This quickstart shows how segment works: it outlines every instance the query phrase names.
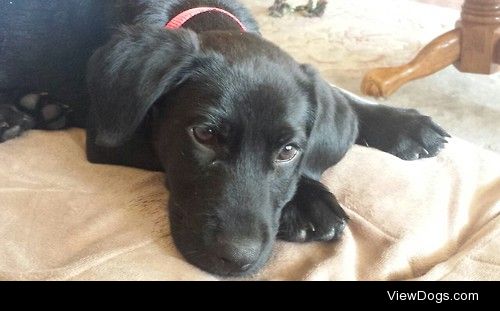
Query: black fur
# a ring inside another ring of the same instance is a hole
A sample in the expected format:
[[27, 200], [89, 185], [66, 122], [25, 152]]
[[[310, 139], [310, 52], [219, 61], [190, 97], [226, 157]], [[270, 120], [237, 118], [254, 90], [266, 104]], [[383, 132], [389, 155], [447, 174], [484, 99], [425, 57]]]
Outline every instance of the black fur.
[[[173, 238], [178, 248], [188, 261], [208, 271], [222, 275], [241, 275], [258, 271], [267, 261], [276, 237], [294, 241], [330, 241], [338, 238], [346, 224], [347, 216], [333, 195], [319, 181], [321, 174], [340, 160], [355, 142], [371, 146], [409, 160], [435, 155], [444, 144], [447, 134], [427, 117], [422, 116], [415, 111], [369, 105], [324, 81], [311, 66], [299, 64], [283, 51], [260, 36], [257, 25], [247, 10], [233, 0], [117, 1], [86, 0], [14, 1], [12, 5], [0, 1], [0, 77], [0, 124], [7, 130], [29, 117], [14, 108], [7, 94], [14, 92], [34, 93], [47, 92], [56, 100], [70, 106], [68, 126], [87, 125], [87, 156], [91, 162], [123, 165], [166, 171], [166, 184], [170, 191], [169, 213]], [[163, 30], [166, 22], [181, 11], [198, 6], [217, 6], [233, 12], [250, 31], [242, 34], [235, 22], [221, 14], [207, 13], [195, 17], [179, 30]], [[213, 140], [208, 144], [196, 140], [194, 128], [210, 129]], [[276, 161], [285, 145], [298, 152], [289, 162]]]

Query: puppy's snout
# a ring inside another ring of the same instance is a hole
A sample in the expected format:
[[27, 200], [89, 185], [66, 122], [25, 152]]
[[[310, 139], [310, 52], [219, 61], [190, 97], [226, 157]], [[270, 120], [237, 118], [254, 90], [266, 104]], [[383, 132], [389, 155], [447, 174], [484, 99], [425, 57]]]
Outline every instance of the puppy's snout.
[[259, 240], [248, 238], [243, 239], [239, 238], [235, 238], [225, 235], [220, 234], [216, 237], [217, 245], [216, 256], [227, 270], [234, 272], [243, 272], [248, 270], [257, 262], [261, 255], [263, 243]]

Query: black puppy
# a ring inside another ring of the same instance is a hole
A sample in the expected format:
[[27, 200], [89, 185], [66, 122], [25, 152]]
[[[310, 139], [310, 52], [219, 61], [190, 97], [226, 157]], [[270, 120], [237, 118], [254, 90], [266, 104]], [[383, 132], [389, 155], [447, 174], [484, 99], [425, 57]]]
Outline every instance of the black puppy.
[[[170, 195], [169, 209], [172, 233], [176, 245], [188, 261], [208, 271], [222, 275], [242, 275], [257, 271], [268, 259], [276, 237], [292, 241], [328, 241], [337, 239], [345, 226], [347, 217], [335, 198], [319, 181], [321, 174], [340, 160], [354, 143], [361, 143], [393, 154], [407, 161], [436, 155], [445, 143], [446, 132], [426, 117], [414, 111], [368, 104], [324, 81], [312, 67], [296, 63], [289, 55], [261, 37], [254, 19], [242, 5], [232, 0], [109, 1], [91, 0], [15, 1], [0, 1], [0, 87], [3, 97], [15, 102], [0, 109], [0, 121], [5, 131], [17, 126], [19, 133], [31, 123], [18, 126], [26, 113], [39, 122], [30, 127], [47, 128], [47, 115], [57, 119], [58, 113], [67, 118], [66, 126], [87, 126], [87, 153], [89, 161], [165, 171]], [[165, 24], [186, 11], [200, 7], [213, 7], [210, 11], [185, 19], [180, 29], [165, 29]], [[40, 101], [37, 93], [47, 92], [53, 100]], [[56, 100], [71, 107], [55, 109]]]

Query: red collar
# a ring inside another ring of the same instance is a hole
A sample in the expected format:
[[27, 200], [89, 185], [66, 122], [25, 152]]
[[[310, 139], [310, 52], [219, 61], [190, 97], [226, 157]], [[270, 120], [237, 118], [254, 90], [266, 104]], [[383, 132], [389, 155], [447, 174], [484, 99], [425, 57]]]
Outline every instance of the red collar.
[[170, 29], [176, 29], [180, 28], [188, 21], [193, 17], [200, 14], [207, 12], [218, 12], [223, 14], [229, 17], [235, 21], [239, 26], [244, 33], [248, 30], [239, 19], [231, 13], [219, 8], [213, 7], [197, 7], [199, 8], [194, 8], [183, 12], [179, 14], [172, 19], [166, 24], [165, 28]]

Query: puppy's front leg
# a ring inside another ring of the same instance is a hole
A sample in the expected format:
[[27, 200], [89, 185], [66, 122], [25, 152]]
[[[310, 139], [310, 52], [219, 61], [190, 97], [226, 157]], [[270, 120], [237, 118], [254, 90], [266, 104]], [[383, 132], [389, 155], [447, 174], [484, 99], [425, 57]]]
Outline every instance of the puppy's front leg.
[[298, 242], [321, 241], [330, 241], [338, 239], [344, 230], [348, 217], [331, 192], [322, 184], [319, 181], [303, 176], [299, 182], [296, 194], [292, 200], [284, 207], [281, 217], [278, 238], [288, 241]]
[[88, 128], [87, 133], [86, 148], [87, 158], [91, 163], [100, 164], [106, 164], [127, 166], [154, 171], [162, 171], [161, 165], [154, 151], [149, 135], [145, 130], [141, 129], [125, 142], [119, 146], [112, 147], [102, 146], [95, 143], [95, 134], [93, 128]]
[[378, 105], [372, 104], [347, 92], [337, 88], [333, 88], [334, 95], [346, 98], [349, 103], [357, 115], [359, 124], [359, 133], [356, 143], [362, 145], [372, 147], [394, 155], [404, 160], [414, 160], [436, 156], [447, 142], [446, 138], [451, 136], [429, 117], [421, 114], [417, 111], [413, 109], [404, 109], [382, 105]]

